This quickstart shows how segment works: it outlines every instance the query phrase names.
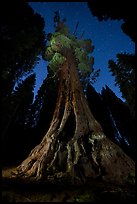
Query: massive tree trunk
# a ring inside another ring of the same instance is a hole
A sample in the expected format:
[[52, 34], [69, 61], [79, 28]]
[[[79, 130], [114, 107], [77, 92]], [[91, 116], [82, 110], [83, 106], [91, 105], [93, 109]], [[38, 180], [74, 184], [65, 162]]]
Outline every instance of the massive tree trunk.
[[14, 172], [14, 176], [25, 179], [40, 180], [42, 179], [46, 182], [58, 182], [63, 180], [73, 183], [82, 183], [87, 181], [91, 178], [96, 178], [100, 177], [110, 181], [116, 180], [115, 181], [121, 182], [125, 175], [129, 174], [130, 172], [134, 171], [134, 162], [116, 145], [106, 138], [99, 123], [95, 119], [89, 109], [79, 78], [75, 58], [71, 50], [67, 49], [62, 51], [66, 58], [66, 60], [60, 68], [59, 71], [59, 83], [58, 96], [55, 111], [48, 131], [39, 145], [34, 148], [29, 155]]

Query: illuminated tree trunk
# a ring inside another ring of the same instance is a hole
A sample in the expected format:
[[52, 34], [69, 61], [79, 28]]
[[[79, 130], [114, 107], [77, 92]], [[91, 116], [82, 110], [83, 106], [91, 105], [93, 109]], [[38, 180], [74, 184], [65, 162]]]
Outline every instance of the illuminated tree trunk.
[[[73, 53], [68, 49], [62, 51], [66, 58], [66, 60], [60, 68], [59, 71], [59, 85], [57, 102], [52, 120], [48, 131], [39, 145], [34, 148], [29, 155], [16, 170], [14, 173], [17, 177], [35, 180], [42, 180], [46, 182], [58, 182], [63, 180], [73, 183], [81, 183], [93, 178], [107, 176], [103, 178], [111, 180], [110, 177], [114, 177], [115, 171], [112, 171], [112, 164], [113, 160], [119, 160], [117, 151], [121, 155], [120, 162], [125, 165], [120, 170], [118, 169], [117, 180], [122, 176], [126, 175], [122, 171], [126, 166], [126, 173], [134, 169], [134, 163], [123, 153], [121, 149], [106, 138], [99, 123], [95, 119], [91, 113], [84, 95], [77, 71], [77, 67]], [[116, 168], [119, 168], [119, 162], [115, 161]], [[72, 127], [68, 127], [70, 123]], [[109, 174], [109, 167], [111, 172]]]

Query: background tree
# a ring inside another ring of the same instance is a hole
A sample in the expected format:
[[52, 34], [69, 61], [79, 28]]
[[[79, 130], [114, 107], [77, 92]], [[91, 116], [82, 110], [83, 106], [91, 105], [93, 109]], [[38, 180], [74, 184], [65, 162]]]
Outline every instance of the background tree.
[[118, 144], [128, 155], [134, 159], [135, 159], [134, 154], [135, 156], [135, 137], [134, 126], [132, 120], [131, 114], [128, 107], [122, 100], [118, 98], [108, 86], [105, 87], [107, 88], [103, 88], [101, 94], [97, 93], [93, 87], [89, 83], [87, 91], [87, 98], [89, 105], [90, 108], [94, 116], [101, 125], [106, 136], [111, 139], [114, 143]]
[[115, 63], [114, 60], [109, 60], [109, 69], [112, 74], [115, 78], [115, 85], [118, 85], [122, 94], [123, 98], [125, 98], [131, 112], [133, 119], [135, 119], [135, 55], [131, 54], [123, 53], [119, 54], [117, 54], [117, 60]]
[[123, 32], [129, 36], [134, 42], [137, 42], [136, 26], [137, 22], [136, 21], [135, 2], [134, 0], [129, 1], [125, 1], [111, 0], [112, 1], [106, 0], [90, 0], [89, 2], [88, 0], [88, 5], [93, 15], [97, 16], [100, 21], [104, 20], [108, 20], [109, 18], [112, 20], [123, 20], [123, 22], [121, 26]]
[[[129, 36], [133, 42], [137, 42], [136, 24], [135, 7], [135, 1], [117, 1], [97, 0], [92, 0], [87, 2], [91, 11], [93, 15], [97, 16], [100, 21], [105, 20], [111, 19], [112, 20], [123, 20], [123, 22], [121, 26], [123, 32]], [[112, 60], [109, 61], [109, 71], [111, 71], [113, 76], [115, 76], [115, 81], [117, 85], [118, 85], [123, 96], [126, 100], [126, 102], [128, 105], [130, 109], [133, 121], [132, 121], [135, 126], [135, 55], [131, 54], [130, 54], [123, 53], [117, 54], [117, 63]], [[130, 124], [130, 120], [129, 118], [129, 122]]]
[[107, 87], [102, 89], [102, 94], [103, 100], [107, 107], [108, 107], [109, 111], [112, 116], [114, 123], [118, 131], [117, 135], [119, 136], [114, 140], [118, 139], [118, 142], [122, 149], [129, 155], [133, 158], [135, 159], [135, 133], [133, 121], [132, 116], [128, 107], [122, 100], [117, 97], [111, 89], [107, 86], [105, 86]]
[[[93, 15], [97, 16], [100, 21], [104, 20], [108, 20], [109, 18], [112, 20], [118, 20], [122, 19], [124, 21], [121, 27], [124, 33], [128, 35], [132, 40], [132, 41], [137, 42], [136, 25], [137, 24], [135, 14], [135, 1], [118, 1], [98, 0], [92, 0], [87, 2], [91, 11]], [[117, 54], [117, 63], [116, 63], [112, 60], [109, 61], [109, 69], [115, 77], [116, 84], [119, 86], [121, 92], [122, 92], [123, 96], [128, 104], [130, 108], [131, 112], [134, 118], [135, 110], [135, 56], [132, 54], [120, 53], [122, 54]]]
[[[1, 102], [2, 100], [1, 108], [2, 118], [1, 133], [2, 141], [4, 142], [3, 147], [5, 153], [7, 148], [5, 148], [6, 142], [13, 141], [17, 140], [17, 135], [21, 135], [21, 131], [19, 134], [19, 126], [24, 128], [26, 115], [30, 106], [28, 99], [31, 101], [33, 96], [32, 95], [34, 85], [34, 81], [35, 76], [33, 75], [27, 79], [23, 82], [21, 81], [32, 73], [35, 65], [38, 61], [38, 56], [42, 54], [45, 44], [44, 19], [38, 14], [34, 12], [27, 2], [21, 1], [16, 1], [12, 2], [8, 1], [1, 4], [1, 15], [2, 19], [1, 24], [1, 80], [2, 83], [1, 88]], [[19, 90], [15, 91], [15, 85]], [[25, 90], [25, 86], [28, 86], [28, 90]], [[13, 134], [9, 134], [11, 131], [11, 126]], [[23, 129], [20, 127], [20, 131]], [[29, 88], [29, 83], [30, 85], [31, 88]], [[30, 96], [26, 94], [30, 94]], [[21, 90], [24, 89], [25, 91]]]
[[1, 50], [2, 48], [1, 57], [1, 62], [2, 74], [1, 72], [2, 80], [2, 98], [7, 96], [12, 93], [15, 84], [25, 75], [29, 73], [33, 70], [34, 66], [38, 59], [38, 55], [42, 53], [45, 43], [45, 35], [43, 30], [44, 28], [44, 21], [42, 17], [38, 14], [34, 12], [27, 2], [22, 1], [18, 1], [10, 2], [6, 2], [1, 5], [2, 22], [1, 23], [1, 33], [2, 41]]
[[[3, 152], [2, 157], [3, 161], [7, 162], [11, 162], [15, 161], [21, 157], [21, 159], [25, 151], [23, 149], [25, 143], [25, 139], [27, 142], [27, 137], [25, 137], [26, 122], [31, 106], [33, 102], [34, 93], [35, 79], [35, 74], [32, 74], [29, 76], [16, 87], [13, 93], [10, 101], [10, 105], [5, 113], [4, 112], [2, 123], [2, 154]], [[7, 109], [7, 104], [5, 104], [5, 105]], [[27, 149], [27, 145], [25, 145], [26, 147]]]
[[116, 129], [112, 118], [111, 118], [109, 109], [105, 101], [106, 100], [103, 100], [102, 94], [97, 93], [94, 87], [89, 83], [88, 85], [86, 94], [88, 103], [89, 103], [89, 108], [90, 106], [91, 111], [96, 119], [101, 125], [103, 129], [103, 131], [108, 138], [109, 138], [114, 142], [118, 144], [116, 139], [118, 132], [117, 134], [117, 129]]
[[[86, 80], [90, 75], [92, 70], [93, 62], [92, 57], [88, 55], [94, 50], [91, 41], [79, 39], [69, 33], [63, 20], [62, 22], [57, 12], [55, 14], [55, 24], [56, 22], [55, 32], [50, 37], [47, 49], [46, 48], [45, 57], [49, 62], [49, 66], [53, 73], [53, 77], [57, 76], [58, 86], [58, 95], [54, 112], [48, 131], [41, 141], [31, 152], [27, 158], [15, 169], [13, 176], [24, 179], [28, 178], [33, 181], [56, 182], [62, 182], [62, 180], [71, 183], [80, 184], [94, 178], [98, 178], [100, 177], [105, 180], [113, 182], [114, 181], [119, 183], [124, 182], [124, 178], [128, 175], [130, 171], [134, 171], [134, 162], [116, 145], [109, 140], [104, 134], [101, 127], [92, 114], [87, 103], [79, 77], [82, 73]], [[118, 171], [113, 171], [115, 167]]]
[[[33, 139], [33, 145], [35, 145], [40, 142], [43, 137], [47, 131], [49, 127], [52, 117], [54, 111], [57, 98], [57, 80], [54, 80], [56, 79], [51, 77], [52, 75], [50, 72], [49, 66], [48, 68], [48, 73], [47, 78], [45, 78], [41, 86], [38, 91], [37, 96], [36, 94], [35, 100], [31, 108], [31, 111], [30, 111], [27, 124], [32, 130], [31, 134]], [[32, 144], [32, 141], [31, 142]]]
[[[54, 111], [54, 107], [56, 102], [57, 95], [56, 97], [57, 87], [57, 82], [55, 78], [53, 78], [51, 73], [49, 67], [47, 67], [48, 73], [47, 77], [44, 80], [36, 95], [35, 100], [32, 107], [30, 117], [32, 118], [28, 121], [30, 121], [32, 127], [35, 127], [37, 124], [40, 118], [41, 110], [42, 109], [45, 107], [47, 108], [47, 106], [50, 113], [50, 104], [52, 108]], [[49, 113], [49, 119], [53, 113], [52, 114]], [[43, 114], [46, 114], [47, 111], [43, 111], [46, 112]], [[48, 103], [48, 105], [45, 104]], [[33, 122], [32, 120], [33, 118]]]

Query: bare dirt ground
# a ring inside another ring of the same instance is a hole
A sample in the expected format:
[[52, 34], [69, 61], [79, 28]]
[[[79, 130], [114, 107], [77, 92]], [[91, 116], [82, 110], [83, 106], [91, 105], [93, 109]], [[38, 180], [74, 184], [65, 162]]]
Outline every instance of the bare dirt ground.
[[61, 185], [63, 186], [54, 185], [48, 186], [50, 185], [40, 184], [28, 184], [30, 183], [25, 184], [17, 182], [14, 182], [10, 179], [9, 179], [11, 172], [16, 167], [12, 167], [8, 168], [3, 168], [2, 171], [2, 202], [81, 202], [102, 203], [109, 203], [109, 204], [118, 202], [121, 203], [131, 203], [129, 204], [135, 203], [135, 186], [118, 186], [110, 184], [107, 183], [107, 184], [100, 181], [94, 181], [90, 184], [92, 185], [74, 186], [69, 186]]

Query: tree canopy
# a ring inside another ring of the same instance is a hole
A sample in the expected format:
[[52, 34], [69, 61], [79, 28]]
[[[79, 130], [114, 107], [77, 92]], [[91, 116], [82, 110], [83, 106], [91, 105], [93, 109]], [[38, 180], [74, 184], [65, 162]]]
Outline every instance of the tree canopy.
[[65, 24], [65, 19], [61, 20], [59, 14], [59, 12], [55, 12], [54, 23], [55, 21], [55, 33], [51, 34], [51, 32], [48, 36], [49, 41], [48, 42], [47, 48], [44, 55], [43, 56], [45, 60], [49, 61], [49, 66], [53, 73], [53, 75], [56, 75], [60, 65], [63, 64], [66, 59], [63, 53], [65, 48], [69, 48], [73, 50], [75, 57], [77, 61], [77, 66], [80, 78], [83, 84], [84, 84], [85, 86], [90, 79], [93, 84], [95, 82], [100, 70], [95, 71], [93, 67], [94, 63], [94, 59], [91, 55], [94, 49], [94, 47], [91, 40], [89, 39], [83, 40], [85, 39], [79, 39], [74, 35], [76, 34], [70, 34], [69, 29]]
[[88, 0], [88, 5], [93, 15], [97, 16], [100, 21], [105, 20], [111, 19], [112, 20], [120, 20], [122, 19], [124, 21], [121, 26], [122, 31], [127, 35], [135, 42], [137, 42], [136, 25], [136, 18], [135, 14], [136, 14], [135, 8], [136, 8], [135, 2], [134, 0], [126, 1], [110, 0], [112, 1], [106, 0], [90, 0], [89, 2]]
[[34, 66], [38, 59], [38, 57], [42, 52], [45, 45], [45, 41], [44, 24], [45, 26], [44, 20], [40, 15], [34, 12], [27, 2], [21, 1], [16, 1], [12, 2], [8, 1], [9, 2], [4, 2], [1, 6], [2, 13], [1, 31], [2, 43], [1, 50], [2, 48], [1, 57], [1, 62], [2, 74], [1, 72], [2, 80], [2, 95], [5, 96], [12, 93], [15, 83], [21, 79], [24, 75], [28, 74], [33, 70]]

